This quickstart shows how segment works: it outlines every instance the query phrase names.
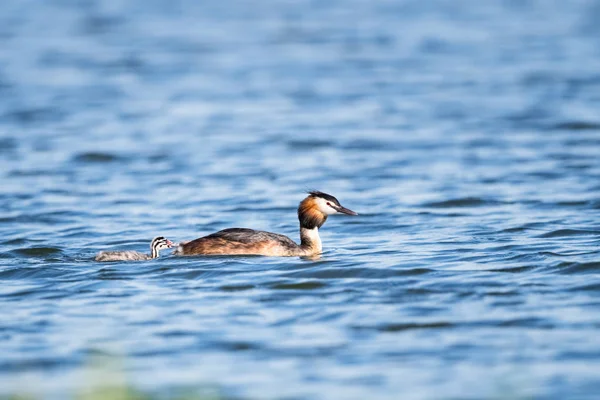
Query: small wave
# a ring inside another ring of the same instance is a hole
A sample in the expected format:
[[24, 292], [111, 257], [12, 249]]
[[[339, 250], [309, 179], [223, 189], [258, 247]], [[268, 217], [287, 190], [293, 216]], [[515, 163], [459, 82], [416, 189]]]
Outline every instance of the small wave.
[[434, 212], [425, 211], [417, 213], [417, 215], [429, 215], [437, 217], [443, 217], [456, 218], [468, 216], [468, 214], [467, 213], [449, 212], [444, 213], [440, 212]]
[[[572, 254], [563, 254], [550, 251], [542, 251], [537, 253], [542, 256], [559, 257], [566, 257], [574, 255]], [[583, 254], [585, 254], [584, 252]]]
[[213, 343], [214, 347], [219, 347], [224, 349], [228, 351], [241, 351], [260, 350], [261, 346], [257, 344], [245, 341], [222, 341], [217, 343]]
[[406, 268], [392, 269], [376, 268], [362, 267], [358, 268], [347, 266], [342, 267], [338, 267], [326, 268], [320, 267], [308, 269], [302, 269], [284, 274], [288, 277], [312, 279], [337, 279], [358, 278], [367, 280], [388, 279], [399, 276], [406, 276], [427, 274], [435, 271], [427, 268]]
[[76, 365], [75, 361], [66, 357], [57, 357], [52, 357], [23, 358], [16, 360], [9, 360], [0, 363], [0, 371], [13, 373], [18, 372], [26, 372], [31, 373], [31, 371], [39, 371]]
[[556, 205], [563, 207], [575, 207], [586, 206], [590, 204], [590, 203], [591, 202], [583, 200], [585, 201], [562, 201], [556, 202]]
[[169, 329], [169, 330], [157, 333], [156, 336], [167, 339], [172, 338], [193, 337], [198, 335], [198, 331], [186, 329]]
[[576, 292], [585, 291], [589, 291], [600, 292], [600, 283], [590, 283], [592, 284], [587, 284], [573, 287], [569, 289], [569, 291]]
[[527, 266], [519, 266], [515, 267], [510, 267], [495, 269], [494, 269], [489, 270], [495, 272], [512, 273], [518, 273], [527, 272], [535, 269], [535, 267]]
[[545, 226], [545, 223], [528, 223], [526, 224], [503, 229], [499, 232], [504, 233], [512, 233], [523, 232], [529, 230], [539, 230]]
[[555, 125], [551, 128], [558, 130], [583, 131], [588, 130], [600, 130], [600, 122], [582, 121], [569, 121], [565, 122], [562, 122]]
[[44, 257], [61, 253], [63, 251], [59, 248], [55, 247], [29, 247], [25, 248], [21, 248], [12, 251], [19, 255], [27, 257]]
[[486, 205], [497, 204], [497, 201], [488, 200], [477, 197], [466, 197], [464, 198], [452, 199], [448, 200], [433, 202], [424, 203], [422, 206], [432, 208], [446, 208], [469, 207], [477, 207]]
[[495, 297], [511, 297], [519, 295], [519, 292], [515, 290], [509, 290], [503, 291], [497, 290], [489, 291], [485, 293], [486, 296]]
[[87, 152], [81, 153], [76, 155], [73, 160], [77, 162], [90, 163], [106, 163], [118, 161], [122, 160], [122, 157], [114, 154], [102, 152]]
[[277, 283], [270, 286], [271, 289], [282, 290], [312, 290], [321, 288], [327, 286], [325, 283], [317, 281], [304, 281], [306, 282], [290, 283]]
[[410, 269], [399, 270], [395, 272], [396, 277], [397, 276], [410, 276], [427, 274], [435, 271], [431, 269], [427, 268], [412, 268]]
[[60, 270], [56, 268], [51, 268], [47, 266], [44, 268], [40, 268], [36, 265], [32, 266], [21, 266], [14, 268], [7, 268], [0, 271], [0, 279], [6, 280], [9, 279], [13, 279], [17, 280], [20, 279], [41, 278], [50, 277], [57, 278], [65, 274], [69, 274], [64, 270]]
[[18, 238], [12, 238], [7, 240], [3, 242], [0, 242], [4, 245], [8, 245], [12, 246], [19, 245], [23, 245], [30, 242], [30, 239], [26, 238], [22, 238], [16, 237]]
[[306, 140], [299, 139], [296, 139], [287, 141], [287, 146], [292, 149], [297, 150], [310, 150], [314, 149], [332, 147], [334, 144], [334, 142], [328, 140], [314, 139], [304, 139]]
[[353, 329], [360, 330], [376, 330], [382, 332], [398, 332], [410, 330], [436, 329], [445, 328], [450, 328], [454, 326], [454, 324], [449, 322], [443, 321], [438, 321], [436, 322], [414, 323], [393, 323], [385, 324], [374, 326], [353, 326]]
[[529, 328], [534, 327], [540, 329], [549, 329], [554, 328], [554, 324], [545, 319], [532, 317], [533, 318], [518, 318], [500, 321], [497, 322], [497, 326], [502, 327], [525, 327]]
[[250, 290], [255, 288], [255, 286], [250, 284], [246, 285], [242, 284], [240, 285], [224, 285], [219, 287], [220, 290], [227, 292], [234, 292]]
[[114, 17], [110, 17], [98, 15], [91, 15], [86, 17], [82, 23], [81, 29], [82, 33], [90, 35], [99, 35], [107, 33], [116, 28], [122, 21], [118, 18]]
[[52, 211], [48, 212], [34, 214], [32, 213], [26, 213], [18, 214], [13, 216], [5, 217], [0, 218], [0, 222], [7, 223], [42, 223], [46, 224], [61, 223], [65, 223], [68, 219], [67, 217], [76, 218], [80, 216], [80, 214], [76, 212], [70, 211]]
[[383, 151], [389, 150], [395, 147], [394, 143], [382, 141], [375, 140], [361, 139], [363, 140], [355, 140], [345, 143], [342, 147], [348, 150], [359, 150], [364, 151], [371, 150], [369, 151], [385, 150]]
[[507, 228], [500, 231], [500, 232], [505, 233], [516, 233], [523, 232], [530, 229], [524, 226], [520, 226], [520, 227]]
[[54, 107], [40, 107], [38, 108], [24, 108], [13, 110], [5, 114], [6, 118], [20, 124], [26, 125], [27, 124], [40, 123], [53, 122], [58, 121], [64, 117], [65, 113], [59, 109]]
[[11, 170], [8, 174], [9, 177], [17, 177], [15, 178], [24, 177], [41, 177], [46, 176], [51, 177], [61, 175], [55, 171], [51, 171], [42, 169], [33, 169], [19, 169]]
[[538, 236], [540, 238], [545, 238], [566, 237], [570, 236], [591, 235], [599, 235], [600, 231], [587, 230], [569, 229], [561, 229], [549, 232], [548, 232]]
[[0, 138], [0, 154], [3, 153], [8, 153], [13, 151], [17, 149], [18, 147], [18, 142], [16, 138], [12, 137], [2, 137], [4, 138]]
[[597, 273], [600, 269], [600, 262], [587, 262], [583, 263], [577, 262], [564, 262], [559, 264], [558, 264], [556, 268], [560, 274], [566, 274], [591, 273]]

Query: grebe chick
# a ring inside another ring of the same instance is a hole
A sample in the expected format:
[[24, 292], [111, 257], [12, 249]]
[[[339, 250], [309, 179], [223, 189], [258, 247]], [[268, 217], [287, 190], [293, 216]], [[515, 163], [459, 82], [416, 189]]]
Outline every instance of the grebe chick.
[[340, 213], [351, 215], [358, 215], [357, 213], [342, 206], [336, 198], [328, 194], [316, 191], [310, 191], [308, 197], [301, 202], [298, 209], [298, 216], [300, 224], [300, 235], [301, 241], [299, 245], [286, 236], [279, 234], [242, 228], [235, 228], [227, 229], [187, 242], [181, 242], [173, 254], [180, 255], [253, 255], [276, 256], [312, 256], [322, 253], [322, 245], [318, 230], [325, 222], [329, 215]]
[[137, 261], [154, 259], [159, 257], [159, 250], [170, 248], [174, 245], [172, 242], [164, 237], [160, 236], [153, 239], [150, 246], [151, 252], [149, 255], [135, 251], [102, 251], [97, 254], [95, 258], [96, 261]]

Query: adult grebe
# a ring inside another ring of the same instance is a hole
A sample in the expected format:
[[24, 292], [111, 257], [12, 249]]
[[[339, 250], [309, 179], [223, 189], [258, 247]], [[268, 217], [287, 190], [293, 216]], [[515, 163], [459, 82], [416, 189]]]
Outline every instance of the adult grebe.
[[95, 258], [96, 261], [136, 261], [153, 259], [159, 257], [159, 251], [162, 249], [170, 248], [174, 245], [171, 241], [161, 236], [153, 238], [150, 246], [151, 250], [151, 254], [150, 255], [133, 251], [102, 251], [97, 254]]
[[336, 198], [328, 194], [316, 191], [310, 191], [308, 197], [301, 202], [298, 209], [298, 216], [300, 224], [300, 232], [301, 244], [299, 245], [286, 236], [279, 234], [242, 228], [235, 228], [227, 229], [187, 242], [181, 242], [173, 254], [179, 255], [253, 255], [276, 256], [310, 256], [320, 254], [323, 250], [318, 230], [325, 222], [328, 216], [339, 212], [349, 215], [358, 215], [357, 213], [342, 206]]

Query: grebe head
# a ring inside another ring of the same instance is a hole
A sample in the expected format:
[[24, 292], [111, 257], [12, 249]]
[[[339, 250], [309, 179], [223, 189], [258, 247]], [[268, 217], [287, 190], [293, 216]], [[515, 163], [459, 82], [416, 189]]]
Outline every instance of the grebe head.
[[174, 245], [171, 241], [162, 236], [158, 236], [153, 239], [151, 243], [151, 249], [154, 250], [160, 250], [170, 248]]
[[355, 216], [359, 214], [347, 208], [343, 207], [335, 197], [325, 193], [317, 191], [311, 191], [309, 197], [313, 197], [317, 207], [322, 213], [326, 215], [330, 215], [338, 213], [342, 213]]
[[320, 228], [325, 222], [328, 216], [333, 214], [340, 213], [351, 215], [358, 215], [357, 213], [342, 206], [335, 197], [325, 193], [317, 191], [310, 191], [308, 197], [301, 202], [298, 211], [298, 216], [302, 227], [309, 229]]

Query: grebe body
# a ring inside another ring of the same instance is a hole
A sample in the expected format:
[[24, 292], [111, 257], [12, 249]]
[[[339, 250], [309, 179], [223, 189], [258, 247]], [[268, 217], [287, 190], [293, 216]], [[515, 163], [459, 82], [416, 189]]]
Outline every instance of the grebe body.
[[96, 255], [95, 260], [104, 262], [111, 261], [138, 261], [154, 259], [159, 257], [159, 250], [170, 248], [174, 245], [171, 241], [161, 236], [153, 238], [150, 246], [151, 252], [150, 254], [146, 254], [135, 251], [101, 251]]
[[180, 243], [173, 254], [180, 255], [252, 255], [275, 256], [310, 256], [320, 254], [322, 250], [322, 245], [318, 230], [325, 222], [329, 215], [340, 213], [351, 215], [357, 215], [357, 213], [342, 206], [336, 198], [323, 192], [312, 191], [300, 204], [298, 210], [298, 217], [300, 224], [300, 235], [301, 241], [299, 245], [288, 237], [280, 234], [243, 228], [230, 228], [187, 242]]

